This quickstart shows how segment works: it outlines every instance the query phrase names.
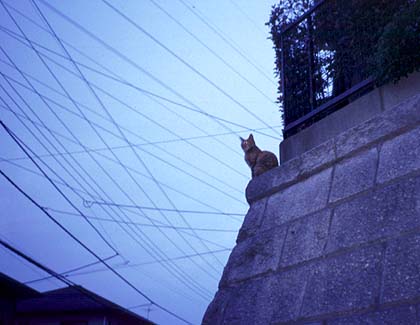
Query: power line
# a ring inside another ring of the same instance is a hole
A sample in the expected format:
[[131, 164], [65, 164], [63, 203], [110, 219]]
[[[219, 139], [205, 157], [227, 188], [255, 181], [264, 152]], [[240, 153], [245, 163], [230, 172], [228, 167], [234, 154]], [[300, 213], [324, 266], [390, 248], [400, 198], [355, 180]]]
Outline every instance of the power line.
[[[117, 220], [113, 218], [109, 219], [100, 217], [85, 215], [89, 218], [94, 220], [117, 223], [117, 224], [138, 225], [143, 227], [166, 228], [170, 229], [175, 228], [187, 235], [194, 237], [194, 235], [187, 231], [186, 232], [187, 227], [172, 227], [158, 220], [152, 219], [160, 225], [152, 224], [148, 224], [132, 221]], [[38, 173], [30, 169], [15, 163], [6, 161], [5, 162], [28, 172], [36, 175], [40, 177], [45, 177], [40, 173]], [[67, 211], [63, 211], [58, 209], [47, 207], [43, 207], [46, 209], [60, 214], [76, 216], [80, 217], [79, 214]], [[217, 229], [207, 228], [195, 228], [195, 230], [200, 231], [209, 231], [230, 232], [236, 232], [238, 231], [232, 230]], [[54, 182], [59, 183], [70, 188], [74, 192], [80, 191], [86, 194], [90, 194], [80, 189], [70, 187], [69, 185], [59, 181], [54, 180]], [[229, 249], [215, 242], [203, 238], [201, 239], [213, 245], [223, 249]], [[130, 209], [126, 211], [128, 212], [134, 213]], [[123, 207], [122, 210], [126, 210]]]
[[[79, 271], [90, 267], [101, 263], [100, 261], [97, 261], [82, 265], [78, 267], [68, 270], [67, 271], [58, 273], [60, 276], [64, 276], [65, 278], [65, 274]], [[23, 283], [26, 285], [42, 281], [48, 280], [55, 277], [54, 275], [50, 275], [45, 277], [27, 281]], [[102, 259], [105, 261], [109, 260], [113, 258], [118, 255], [113, 255], [109, 257]]]
[[234, 1], [233, 0], [229, 0], [232, 5], [253, 25], [254, 25], [254, 27], [266, 37], [267, 37], [268, 32], [265, 31], [261, 29], [261, 26], [257, 23], [255, 21], [251, 16]]
[[[152, 255], [146, 248], [143, 244], [143, 243], [139, 241], [135, 238], [128, 232], [127, 233], [132, 239], [150, 254]], [[170, 272], [171, 273], [179, 279], [183, 281], [180, 282], [184, 282], [185, 285], [189, 287], [191, 285], [189, 284], [194, 284], [195, 281], [193, 279], [189, 279], [191, 280], [187, 282], [180, 278], [176, 275], [174, 273]], [[98, 165], [111, 179], [112, 181], [112, 178], [102, 167], [96, 160], [94, 160]], [[154, 245], [152, 241], [144, 234], [145, 238], [146, 238], [151, 242], [150, 247], [152, 250], [156, 249], [152, 246]], [[23, 98], [21, 98], [28, 107], [30, 108], [30, 107]], [[150, 221], [153, 223], [153, 220], [145, 215], [149, 220]], [[182, 274], [183, 274], [179, 268], [178, 272], [179, 272]], [[126, 231], [123, 227], [119, 224], [123, 230]], [[16, 104], [18, 108], [19, 106], [15, 101], [15, 106]], [[160, 251], [160, 249], [156, 247], [157, 251]], [[178, 266], [176, 265], [173, 266], [178, 269]], [[119, 186], [118, 183], [117, 183], [114, 181], [117, 186]], [[36, 112], [32, 111], [36, 116]], [[141, 231], [137, 226], [136, 227], [137, 229]], [[123, 192], [124, 194], [124, 190], [120, 188]], [[163, 257], [164, 256], [166, 255], [162, 253]], [[88, 173], [87, 175], [90, 177], [90, 176]], [[82, 170], [84, 169], [80, 166], [82, 169]], [[94, 181], [93, 179], [94, 183], [97, 183]], [[28, 150], [30, 150], [29, 147]], [[187, 276], [185, 275], [183, 275], [183, 276]], [[7, 55], [6, 52], [5, 54]], [[65, 149], [64, 146], [63, 148]], [[58, 176], [56, 173], [55, 174]], [[199, 295], [201, 295], [200, 293]], [[79, 143], [80, 145], [80, 142]], [[197, 285], [198, 287], [198, 284]]]
[[[193, 254], [166, 259], [161, 260], [157, 261], [151, 261], [139, 263], [121, 265], [115, 268], [119, 269], [136, 268], [142, 266], [150, 265], [158, 263], [166, 263], [170, 261], [182, 260], [183, 259], [206, 255], [214, 253], [221, 253], [231, 251], [231, 249], [219, 249], [221, 250], [217, 250], [210, 252], [206, 252]], [[71, 276], [74, 276], [85, 275], [107, 271], [107, 269], [97, 269], [95, 270], [89, 270], [78, 272], [71, 274]]]
[[[156, 98], [160, 100], [188, 110], [231, 125], [243, 128], [243, 132], [250, 131], [278, 140], [281, 139], [277, 136], [273, 136], [259, 131], [261, 130], [277, 128], [281, 126], [270, 126], [262, 128], [250, 128], [229, 120], [207, 113], [195, 105], [196, 108], [178, 102], [150, 91], [133, 84], [129, 82], [106, 67], [99, 63], [94, 61], [95, 60], [69, 43], [60, 38], [61, 41], [65, 44], [102, 68], [112, 74], [112, 75], [105, 73], [94, 68], [79, 61], [74, 61], [79, 65], [88, 70], [104, 77], [122, 84], [142, 93], [147, 95], [150, 98]], [[21, 40], [23, 37], [17, 34], [5, 27], [0, 25], [0, 29], [14, 39], [28, 47], [31, 47], [27, 43]], [[34, 45], [66, 60], [70, 60], [67, 58], [57, 52], [46, 47], [32, 40], [30, 40]], [[62, 68], [68, 72], [81, 79], [82, 78], [44, 53], [40, 52], [41, 55]], [[12, 7], [7, 5], [28, 19], [29, 18]], [[236, 132], [230, 131], [225, 134], [236, 134]], [[92, 83], [91, 84], [96, 88], [101, 89], [100, 87]], [[204, 130], [200, 129], [202, 132], [206, 133]], [[30, 20], [32, 22], [39, 27], [36, 23]], [[177, 113], [171, 110], [170, 110], [172, 113]]]
[[[227, 192], [206, 182], [202, 178], [198, 178], [190, 173], [180, 168], [175, 166], [166, 160], [164, 160], [160, 157], [143, 148], [139, 148], [141, 150], [152, 156], [162, 162], [166, 164], [170, 165], [174, 168], [211, 187], [217, 191], [222, 193], [231, 198], [243, 204], [243, 201], [238, 199]], [[235, 191], [242, 194], [242, 192], [228, 184], [224, 181], [206, 172], [200, 168], [195, 166], [184, 159], [177, 156], [169, 152], [165, 148], [156, 147], [160, 150], [180, 161], [205, 174], [211, 178], [225, 185]], [[59, 107], [80, 118], [80, 119], [89, 121], [92, 124], [104, 131], [114, 136], [119, 139], [122, 139], [122, 137], [96, 123], [89, 119], [85, 118], [77, 113], [72, 111], [63, 105], [39, 93], [36, 93], [44, 99], [50, 101]], [[25, 86], [21, 83], [7, 75], [1, 73], [7, 79], [9, 79], [23, 87], [32, 91], [34, 90]], [[94, 152], [98, 152], [98, 150], [91, 150], [84, 147], [84, 150], [81, 152], [87, 153]], [[129, 132], [142, 140], [146, 140], [143, 137], [133, 132]], [[138, 148], [138, 145], [129, 143], [131, 144], [122, 147], [124, 148], [130, 147], [130, 146]], [[88, 107], [78, 102], [79, 105], [87, 109], [92, 112], [95, 112]], [[115, 148], [108, 146], [103, 149], [109, 151]], [[75, 143], [80, 144], [79, 142], [75, 142], [66, 138], [70, 141]], [[68, 150], [65, 150], [66, 154], [69, 154]]]
[[[79, 65], [91, 71], [110, 79], [130, 87], [149, 96], [157, 98], [161, 100], [190, 110], [204, 115], [212, 119], [243, 128], [246, 130], [253, 131], [249, 128], [213, 115], [206, 112], [199, 107], [188, 100], [145, 70], [139, 66], [133, 61], [129, 59], [114, 48], [71, 19], [51, 6], [50, 9], [63, 18], [101, 44], [110, 51], [112, 52], [147, 75], [162, 86], [170, 91], [180, 98], [189, 103], [190, 106], [185, 105], [139, 87], [129, 82], [121, 76], [117, 74], [68, 42], [60, 38], [61, 41], [79, 54], [100, 67], [104, 70], [109, 72], [111, 75], [105, 73], [85, 64], [75, 60]], [[49, 34], [53, 34], [51, 32], [40, 25], [35, 21], [14, 7], [9, 4], [5, 4], [10, 8], [24, 18], [42, 30]], [[18, 35], [4, 26], [0, 26], [0, 29], [15, 39], [21, 42], [26, 46], [29, 46], [20, 40], [23, 36]], [[68, 58], [36, 42], [31, 40], [32, 43], [45, 50], [66, 60], [70, 60]], [[275, 137], [257, 130], [256, 132], [262, 135], [279, 140], [279, 136]], [[271, 126], [267, 128], [273, 128]], [[44, 4], [48, 6], [45, 2]], [[47, 56], [47, 58], [52, 59]]]
[[246, 61], [251, 65], [263, 76], [271, 83], [276, 86], [277, 86], [272, 77], [268, 76], [260, 67], [244, 54], [243, 50], [239, 48], [239, 46], [234, 44], [233, 40], [229, 39], [227, 35], [213, 24], [212, 24], [206, 19], [202, 13], [198, 14], [198, 10], [195, 6], [191, 6], [195, 9], [194, 10], [183, 0], [177, 0], [180, 2], [186, 7], [188, 11], [189, 11], [201, 21], [230, 47], [239, 55]]
[[236, 69], [220, 55], [193, 33], [183, 24], [155, 1], [156, 0], [149, 0], [152, 4], [160, 10], [174, 22], [183, 30], [205, 48], [218, 59], [226, 66], [250, 86], [258, 92], [272, 104], [275, 104], [272, 99]]
[[[161, 182], [161, 184], [167, 188], [192, 200], [216, 211], [220, 213], [224, 212], [219, 209], [207, 203], [197, 199], [188, 194], [181, 191], [165, 183]], [[58, 136], [62, 137], [71, 142], [74, 141], [69, 138], [55, 131], [51, 130], [47, 127], [43, 125], [40, 125], [47, 129], [51, 133], [57, 134]], [[103, 158], [108, 160], [117, 164], [118, 162], [104, 155], [97, 151], [96, 154]], [[141, 173], [137, 170], [131, 167], [127, 166], [126, 167], [138, 175], [145, 177], [149, 177], [146, 175]], [[32, 124], [36, 125], [37, 123], [29, 118], [25, 116], [24, 118], [29, 120]], [[0, 160], [10, 163], [13, 161], [4, 158]], [[55, 157], [57, 155], [51, 154], [47, 156]], [[37, 158], [41, 158], [41, 155], [37, 155]], [[72, 189], [73, 189], [71, 186], [65, 185]], [[89, 151], [89, 148], [86, 148], [86, 151]], [[12, 110], [8, 109], [8, 110], [13, 112]], [[72, 154], [68, 153], [70, 156]], [[18, 115], [20, 114], [14, 113]]]
[[[187, 320], [166, 308], [161, 305], [150, 298], [140, 290], [124, 277], [110, 265], [100, 257], [80, 240], [74, 235], [51, 215], [45, 210], [32, 198], [25, 192], [11, 179], [0, 169], [0, 174], [11, 184], [23, 195], [41, 210], [51, 220], [58, 226], [75, 241], [93, 256], [121, 280], [125, 283], [140, 295], [154, 305], [169, 314], [185, 323], [190, 324]], [[8, 130], [2, 121], [0, 121], [1, 125], [5, 128], [6, 132]], [[22, 147], [20, 148], [23, 150], [25, 149]]]
[[93, 201], [85, 200], [84, 203], [85, 207], [89, 208], [93, 205], [98, 205], [115, 206], [122, 207], [139, 209], [146, 210], [154, 210], [171, 212], [175, 212], [191, 214], [199, 214], [214, 215], [237, 216], [244, 216], [244, 214], [242, 213], [219, 212], [204, 211], [192, 210], [172, 209], [166, 208], [160, 208], [144, 206], [132, 205], [126, 204], [122, 204], [111, 202], [105, 202]]
[[[16, 112], [11, 109], [2, 97], [0, 97], [1, 100], [25, 127], [36, 140], [43, 145], [44, 148], [50, 153], [49, 149], [45, 146], [39, 138], [33, 133], [31, 129], [26, 126], [19, 117]], [[13, 102], [21, 111], [25, 116], [25, 118], [29, 118], [23, 109], [18, 104], [2, 85], [0, 83], [0, 87]], [[11, 88], [17, 93], [19, 97], [22, 101], [32, 112], [36, 116], [39, 118], [35, 112], [34, 112], [30, 106], [24, 99], [9, 82], [7, 79], [5, 79], [8, 83]], [[53, 157], [56, 162], [74, 179], [76, 183], [80, 184], [79, 179], [75, 178], [73, 174], [69, 172], [59, 160], [55, 157]], [[57, 150], [56, 146], [37, 128], [38, 131], [47, 141], [55, 150]], [[84, 179], [72, 165], [70, 164], [75, 172], [78, 174], [81, 179]], [[41, 119], [39, 119], [42, 125], [45, 127], [45, 125]], [[0, 70], [0, 74], [4, 77], [3, 73]], [[75, 162], [80, 166], [79, 162]], [[64, 146], [61, 147], [66, 150]], [[67, 161], [67, 160], [64, 156], [63, 158]], [[112, 241], [111, 237], [109, 241]], [[61, 144], [58, 140], [57, 142]]]
[[[102, 0], [105, 4], [117, 13], [127, 21], [148, 37], [165, 50], [182, 63], [199, 76], [204, 80], [229, 99], [256, 119], [268, 127], [270, 126], [257, 115], [218, 85], [197, 69], [185, 60], [147, 31], [136, 22], [129, 17], [106, 0]], [[272, 131], [276, 134], [275, 130], [273, 128]]]
[[[52, 11], [77, 28], [99, 43], [111, 52], [123, 60], [131, 65], [145, 74], [150, 78], [169, 91], [186, 102], [190, 105], [197, 108], [201, 110], [198, 106], [194, 104], [189, 100], [157, 78], [152, 74], [138, 64], [116, 49], [108, 44], [103, 40], [99, 37], [94, 34], [66, 15], [44, 0], [38, 0], [41, 2]], [[226, 128], [226, 126], [222, 125], [223, 126]]]
[[[86, 117], [84, 113], [77, 104], [74, 99], [69, 93], [55, 74], [28, 38], [26, 34], [2, 2], [3, 6], [7, 13], [31, 47], [55, 81], [82, 116], [86, 119]], [[149, 195], [132, 175], [127, 168], [123, 166], [118, 156], [110, 149], [111, 153], [119, 162], [130, 178], [137, 186], [148, 200], [154, 205], [152, 198]], [[115, 122], [95, 92], [87, 81], [77, 65], [72, 61], [78, 71], [100, 104], [107, 114], [111, 121], [115, 124]], [[88, 121], [87, 121], [89, 125], [105, 146], [109, 147], [103, 137], [93, 125]], [[163, 232], [161, 233], [179, 250], [185, 254], [184, 250], [168, 236]], [[193, 259], [192, 262], [210, 276], [214, 277], [208, 270], [203, 268], [200, 264], [196, 264]], [[180, 237], [195, 251], [195, 248], [181, 234], [177, 232]], [[71, 60], [73, 60], [63, 45], [59, 42]], [[167, 222], [171, 223], [169, 219], [161, 212], [160, 212]], [[42, 16], [51, 30], [55, 35], [54, 31], [43, 16]], [[155, 183], [156, 182], [153, 176], [144, 164], [145, 168], [152, 177]], [[211, 263], [207, 264], [217, 272], [217, 271]], [[128, 198], [134, 205], [134, 201], [129, 197]], [[74, 134], [70, 130], [66, 127], [70, 134]], [[118, 129], [122, 136], [124, 136], [120, 129]], [[142, 162], [141, 158], [138, 157], [140, 162]], [[138, 156], [134, 150], [132, 151]], [[158, 183], [155, 184], [159, 187]], [[165, 192], [162, 193], [166, 196]], [[36, 3], [32, 3], [36, 6]]]
[[[117, 223], [128, 224], [135, 224], [140, 225], [145, 227], [162, 228], [172, 229], [185, 230], [189, 230], [193, 229], [197, 231], [210, 232], [220, 232], [237, 233], [237, 230], [224, 229], [212, 228], [199, 228], [195, 227], [193, 228], [173, 226], [165, 224], [159, 225], [147, 224], [138, 222], [122, 221], [118, 221], [114, 219], [110, 219], [98, 217], [90, 216], [87, 215], [87, 217], [93, 220], [97, 220]], [[81, 216], [80, 214], [68, 211], [65, 211], [49, 207], [44, 207], [44, 209], [62, 214], [76, 216]], [[123, 205], [116, 205], [120, 207], [126, 207]]]
[[[224, 181], [212, 175], [200, 168], [195, 166], [184, 159], [177, 156], [163, 148], [157, 147], [158, 149], [192, 167], [232, 189], [238, 193], [242, 193], [242, 192], [228, 184]], [[53, 100], [51, 100], [46, 96], [36, 93], [41, 97], [50, 101], [74, 115], [101, 129], [106, 132], [111, 134], [119, 139], [123, 139], [120, 135], [116, 135], [116, 134], [101, 126], [91, 120], [76, 113], [70, 110], [63, 105]], [[206, 182], [201, 178], [197, 178], [190, 173], [177, 167], [165, 160], [164, 160], [159, 156], [155, 155], [143, 148], [138, 148], [139, 146], [130, 143], [123, 147], [135, 147], [143, 151], [166, 164], [170, 165], [175, 168], [188, 175], [208, 185], [217, 191], [221, 191], [221, 189], [213, 186]], [[244, 174], [239, 172], [231, 166], [220, 160], [198, 146], [190, 143], [194, 148], [198, 148], [202, 152], [223, 164], [240, 175], [246, 177]], [[9, 76], [3, 75], [8, 79], [28, 89], [28, 88]], [[134, 132], [129, 132], [142, 140], [146, 139]], [[224, 194], [228, 196], [237, 201], [239, 200], [223, 190]], [[93, 112], [93, 110], [82, 104], [76, 101], [75, 102], [79, 105], [83, 107], [88, 109]], [[104, 150], [112, 151], [113, 147], [107, 146]], [[83, 150], [87, 153], [91, 152], [91, 150]], [[172, 131], [168, 131], [174, 134], [177, 134]], [[125, 166], [122, 163], [121, 166]], [[239, 201], [242, 203], [244, 201]], [[23, 74], [27, 75], [26, 73]]]
[[[91, 82], [88, 83], [100, 91], [113, 99], [138, 115], [139, 115], [156, 125], [170, 133], [174, 135], [179, 139], [184, 139], [184, 141], [197, 150], [216, 161], [227, 168], [239, 175], [240, 175], [248, 180], [248, 176], [240, 172], [236, 169], [231, 166], [224, 161], [216, 157], [205, 150], [199, 146], [196, 145], [187, 139], [183, 138], [173, 131], [160, 123], [152, 119], [143, 113], [124, 101], [113, 95], [104, 89]], [[71, 73], [74, 74], [74, 72], [70, 72], [70, 70], [62, 65], [51, 60], [62, 68]], [[90, 120], [85, 117], [82, 118], [89, 124], [94, 124]], [[78, 105], [85, 106], [74, 100], [72, 101]], [[61, 96], [67, 97], [66, 95], [60, 94]], [[236, 123], [231, 122], [235, 125]], [[9, 78], [13, 80], [13, 78]]]
[[[71, 61], [74, 66], [93, 95], [114, 125], [117, 129], [120, 134], [128, 144], [130, 144], [124, 133], [115, 121], [109, 111], [88, 81], [81, 70], [68, 51], [65, 46], [60, 40], [56, 33], [34, 0], [31, 0], [40, 15], [50, 30], [54, 35], [55, 38]], [[165, 197], [173, 208], [177, 209], [175, 204], [163, 188], [157, 181], [154, 176], [152, 172], [142, 159], [134, 148], [130, 146], [130, 148], [136, 157], [143, 167], [152, 178], [154, 182]], [[136, 182], [136, 183], [152, 204], [158, 210], [158, 208], [152, 199], [142, 187], [141, 185]], [[187, 245], [189, 245], [194, 252], [197, 252], [188, 240], [185, 239], [181, 233], [178, 233], [183, 239]], [[189, 228], [192, 227], [184, 217], [181, 212], [177, 211], [178, 214]], [[201, 240], [202, 245], [209, 251], [209, 247]], [[162, 212], [163, 210], [159, 210], [170, 225], [171, 223]], [[213, 269], [213, 265], [203, 258], [203, 261], [207, 263]], [[219, 259], [215, 256], [214, 256], [219, 263], [223, 265]], [[131, 178], [132, 177], [128, 170], [127, 171]], [[95, 131], [95, 129], [91, 124], [91, 126]], [[102, 142], [107, 145], [105, 141]]]
[[[144, 246], [142, 242], [139, 241], [135, 238], [121, 226], [123, 225], [119, 223], [118, 224], [124, 232], [125, 232], [138, 244], [147, 252], [152, 256], [154, 255]], [[190, 286], [190, 284], [194, 284], [195, 286], [195, 281], [192, 279], [191, 278], [189, 282], [186, 282], [176, 274], [170, 272], [172, 274], [184, 283], [186, 286], [191, 288], [192, 289]], [[136, 229], [140, 231], [144, 236], [147, 239], [151, 242], [150, 247], [152, 250], [156, 250], [158, 253], [160, 250], [158, 247], [154, 248], [153, 245], [155, 246], [151, 240], [139, 229], [137, 225], [135, 225]], [[181, 275], [184, 273], [179, 269], [178, 271], [178, 267], [174, 264], [174, 266]], [[153, 223], [154, 222], [153, 219], [150, 218], [145, 215], [144, 215], [149, 221]], [[162, 252], [161, 251], [162, 256], [166, 256], [167, 255]], [[201, 297], [201, 293], [197, 291], [196, 293], [198, 293]], [[62, 178], [58, 175], [53, 171], [59, 178]], [[73, 188], [67, 185], [69, 184], [66, 184], [68, 187], [72, 189]], [[19, 141], [24, 145], [24, 144], [20, 139]], [[29, 151], [31, 149], [27, 147]], [[130, 226], [130, 224], [126, 224], [129, 226]], [[148, 242], [144, 242], [145, 244]], [[2, 99], [1, 96], [0, 99]], [[16, 105], [18, 104], [16, 103], [15, 103]], [[108, 211], [106, 210], [105, 210], [106, 212]], [[187, 275], [182, 275], [185, 276]], [[168, 271], [169, 272], [169, 268]]]
[[[32, 258], [22, 252], [1, 239], [0, 240], [0, 245], [12, 252], [12, 253], [40, 269], [49, 274], [51, 278], [53, 277], [59, 280], [64, 283], [68, 286], [78, 291], [83, 295], [95, 301], [101, 305], [104, 305], [103, 301], [102, 301], [94, 296], [88, 294], [83, 288], [79, 286], [74, 282], [49, 268]], [[153, 305], [150, 301], [149, 305]], [[191, 323], [186, 322], [189, 324]]]
[[[114, 247], [103, 235], [96, 227], [92, 222], [85, 217], [85, 220], [92, 228], [97, 234], [107, 245], [114, 253], [118, 255], [119, 253]], [[71, 206], [82, 215], [84, 214], [78, 209], [76, 205], [73, 204], [64, 194], [60, 189], [60, 188], [56, 186], [53, 182], [50, 182], [53, 187], [57, 190], [70, 205]], [[34, 160], [29, 156], [28, 156], [34, 165], [36, 165], [40, 171], [44, 174], [45, 177], [48, 177], [45, 173], [40, 167], [35, 160]], [[7, 132], [12, 136], [7, 128], [3, 123], [1, 120], [0, 122]], [[1, 86], [4, 91], [4, 89], [0, 84], [0, 88]]]
[[[150, 78], [166, 89], [191, 105], [195, 106], [198, 110], [202, 110], [198, 106], [193, 104], [187, 99], [172, 88], [166, 85], [165, 83], [154, 76], [149, 72], [120, 52], [113, 47], [109, 45], [101, 39], [79, 24], [47, 3], [42, 1], [44, 4], [61, 17], [72, 24], [98, 42], [102, 45], [107, 49], [145, 74]], [[213, 120], [221, 126], [230, 131], [231, 129], [212, 116], [202, 111], [202, 113], [208, 117]], [[232, 148], [228, 146], [223, 142], [216, 138], [215, 141], [232, 151], [235, 152]], [[150, 92], [144, 92], [148, 97], [152, 96]], [[119, 77], [123, 82], [124, 78]], [[172, 110], [171, 110], [174, 114], [178, 114]], [[138, 86], [134, 88], [139, 88]], [[205, 131], [202, 132], [206, 133]]]

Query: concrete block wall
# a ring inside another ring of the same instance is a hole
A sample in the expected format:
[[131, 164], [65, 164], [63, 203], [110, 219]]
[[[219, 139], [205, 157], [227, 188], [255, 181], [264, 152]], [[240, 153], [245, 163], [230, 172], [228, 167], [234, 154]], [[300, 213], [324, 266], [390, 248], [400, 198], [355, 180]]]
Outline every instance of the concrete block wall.
[[417, 95], [336, 136], [320, 145], [251, 181], [247, 187], [246, 194], [250, 207], [220, 282], [218, 292], [203, 317], [203, 324], [301, 324], [312, 325], [373, 324], [420, 324], [420, 95]]

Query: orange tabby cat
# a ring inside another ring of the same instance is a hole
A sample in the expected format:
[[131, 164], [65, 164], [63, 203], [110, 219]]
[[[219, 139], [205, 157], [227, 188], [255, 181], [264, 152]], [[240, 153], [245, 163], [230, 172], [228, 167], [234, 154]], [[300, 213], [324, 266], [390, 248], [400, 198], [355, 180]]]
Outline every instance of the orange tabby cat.
[[245, 153], [245, 160], [251, 169], [252, 174], [252, 178], [260, 175], [269, 170], [278, 166], [278, 161], [276, 156], [272, 152], [260, 150], [256, 145], [252, 134], [251, 133], [247, 139], [241, 138], [241, 146]]

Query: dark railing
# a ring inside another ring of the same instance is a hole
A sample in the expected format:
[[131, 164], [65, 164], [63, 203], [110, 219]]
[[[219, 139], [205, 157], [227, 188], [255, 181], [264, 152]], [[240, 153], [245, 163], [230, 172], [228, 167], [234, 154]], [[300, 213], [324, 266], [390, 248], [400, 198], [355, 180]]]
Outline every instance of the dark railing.
[[383, 28], [387, 22], [381, 8], [369, 7], [371, 1], [351, 0], [317, 0], [311, 9], [290, 24], [282, 28], [278, 33], [280, 44], [281, 86], [284, 121], [284, 137], [290, 136], [373, 89], [374, 83], [370, 76], [369, 59], [376, 46], [376, 42]]

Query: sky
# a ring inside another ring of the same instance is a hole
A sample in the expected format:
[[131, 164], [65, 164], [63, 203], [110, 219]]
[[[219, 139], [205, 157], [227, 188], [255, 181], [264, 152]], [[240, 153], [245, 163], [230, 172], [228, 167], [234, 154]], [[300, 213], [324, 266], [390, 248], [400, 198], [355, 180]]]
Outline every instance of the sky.
[[[104, 1], [0, 0], [0, 171], [0, 239], [70, 280], [159, 324], [199, 323], [214, 294], [248, 207], [244, 193], [251, 176], [240, 147], [239, 136], [246, 137], [252, 132], [259, 148], [277, 153], [281, 137], [281, 116], [276, 99], [277, 80], [274, 75], [274, 53], [266, 24], [274, 0], [220, 0], [214, 1], [180, 0]], [[66, 286], [57, 279], [38, 280], [47, 277], [45, 273], [4, 248], [0, 248], [0, 271], [40, 291], [46, 291]], [[111, 269], [100, 263], [101, 258]]]

